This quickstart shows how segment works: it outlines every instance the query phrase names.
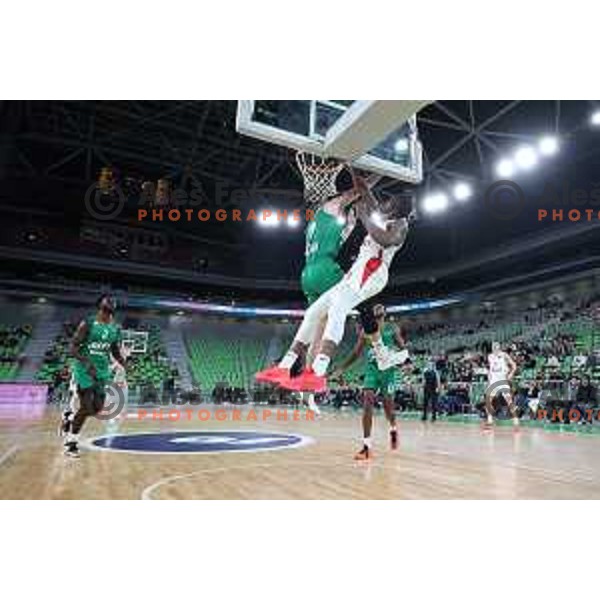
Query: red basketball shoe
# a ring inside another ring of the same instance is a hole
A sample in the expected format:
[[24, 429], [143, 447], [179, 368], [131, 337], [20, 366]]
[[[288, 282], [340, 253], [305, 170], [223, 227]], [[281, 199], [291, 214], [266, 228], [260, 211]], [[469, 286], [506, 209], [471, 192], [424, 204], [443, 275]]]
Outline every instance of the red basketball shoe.
[[281, 368], [277, 366], [273, 366], [266, 369], [255, 374], [255, 380], [260, 383], [269, 383], [278, 384], [284, 380], [289, 379], [290, 375], [290, 370]]
[[288, 376], [286, 379], [279, 381], [280, 386], [291, 391], [311, 391], [317, 393], [326, 391], [327, 387], [326, 376], [317, 376], [312, 369], [309, 367], [304, 369], [299, 376], [292, 378]]

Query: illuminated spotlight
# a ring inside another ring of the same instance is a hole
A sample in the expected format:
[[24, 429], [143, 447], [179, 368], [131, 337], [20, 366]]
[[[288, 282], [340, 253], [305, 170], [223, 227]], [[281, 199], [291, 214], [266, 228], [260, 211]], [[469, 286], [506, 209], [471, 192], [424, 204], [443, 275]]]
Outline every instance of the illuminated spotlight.
[[555, 154], [558, 150], [559, 146], [558, 139], [553, 136], [544, 136], [540, 141], [538, 147], [541, 154], [545, 156], [549, 156]]
[[286, 221], [288, 226], [291, 227], [295, 228], [296, 227], [300, 224], [300, 219], [296, 219], [292, 216], [291, 216], [286, 219]]
[[409, 142], [407, 138], [402, 137], [398, 139], [395, 143], [394, 148], [396, 152], [400, 153], [404, 153], [408, 152], [409, 148]]
[[466, 183], [461, 182], [461, 183], [456, 184], [453, 190], [453, 195], [456, 200], [463, 201], [471, 197], [472, 193], [471, 187]]
[[514, 165], [512, 161], [508, 159], [503, 159], [497, 164], [496, 171], [497, 175], [504, 178], [508, 178], [512, 176], [515, 170]]
[[371, 221], [378, 227], [382, 229], [385, 229], [386, 225], [386, 223], [383, 216], [380, 212], [376, 211], [371, 214]]
[[443, 212], [447, 209], [448, 205], [448, 197], [443, 193], [437, 193], [430, 196], [425, 197], [423, 201], [423, 210], [427, 213], [433, 214]]
[[265, 218], [263, 213], [270, 209], [264, 209], [258, 212], [258, 222], [260, 226], [265, 227], [277, 227], [279, 224], [279, 220], [278, 220], [276, 211], [270, 211], [273, 213]]
[[515, 161], [518, 167], [525, 169], [529, 169], [536, 165], [538, 160], [537, 154], [533, 148], [529, 146], [523, 146], [516, 152], [515, 157]]
[[600, 124], [600, 110], [596, 110], [591, 116], [590, 119], [590, 123], [595, 126], [599, 126]]

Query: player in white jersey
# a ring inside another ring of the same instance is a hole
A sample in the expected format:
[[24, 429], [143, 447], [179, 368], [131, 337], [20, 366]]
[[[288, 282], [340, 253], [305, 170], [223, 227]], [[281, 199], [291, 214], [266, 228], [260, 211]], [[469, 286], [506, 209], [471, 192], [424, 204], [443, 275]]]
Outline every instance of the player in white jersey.
[[[363, 200], [355, 205], [358, 217], [363, 223], [368, 233], [363, 242], [357, 259], [341, 281], [323, 295], [308, 308], [292, 345], [286, 356], [291, 363], [300, 355], [305, 355], [308, 346], [314, 339], [315, 332], [322, 319], [327, 318], [319, 347], [311, 366], [307, 367], [300, 376], [279, 381], [283, 388], [298, 391], [323, 391], [327, 388], [325, 374], [335, 352], [343, 337], [347, 317], [356, 306], [381, 292], [387, 285], [389, 268], [396, 253], [404, 244], [408, 231], [408, 219], [413, 209], [412, 197], [392, 197], [378, 204], [362, 180], [356, 178], [355, 187], [360, 190]], [[406, 351], [403, 360], [409, 355]]]
[[[118, 361], [111, 357], [112, 385], [108, 386], [107, 391], [107, 403], [110, 407], [114, 402], [118, 407], [120, 400], [123, 404], [119, 411], [119, 414], [115, 414], [108, 422], [108, 426], [115, 426], [118, 417], [123, 414], [126, 418], [128, 405], [128, 386], [126, 370]], [[131, 352], [130, 348], [122, 344], [121, 347], [121, 354], [125, 359], [129, 358]]]
[[516, 412], [516, 408], [513, 399], [510, 386], [510, 382], [515, 374], [517, 368], [516, 364], [509, 354], [501, 350], [500, 344], [497, 342], [492, 343], [492, 351], [488, 357], [488, 386], [485, 396], [485, 401], [488, 425], [493, 425], [493, 400], [497, 394], [502, 394], [507, 404], [512, 416], [514, 425], [517, 426], [519, 422]]

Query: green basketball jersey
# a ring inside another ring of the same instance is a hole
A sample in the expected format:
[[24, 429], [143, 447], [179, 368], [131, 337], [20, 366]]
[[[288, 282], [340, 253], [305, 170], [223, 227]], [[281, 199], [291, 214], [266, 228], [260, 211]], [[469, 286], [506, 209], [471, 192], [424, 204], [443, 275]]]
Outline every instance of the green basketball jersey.
[[[86, 320], [88, 327], [88, 333], [80, 348], [80, 353], [84, 356], [88, 357], [96, 369], [96, 375], [99, 382], [107, 382], [111, 379], [110, 360], [111, 346], [115, 343], [120, 343], [121, 337], [121, 331], [120, 326], [113, 322], [109, 323], [103, 323], [96, 321], [95, 317], [91, 317]], [[74, 366], [74, 373], [77, 385], [83, 388], [90, 387], [93, 383], [85, 364], [80, 361], [76, 360]]]
[[336, 261], [337, 256], [342, 243], [342, 233], [344, 226], [337, 218], [321, 209], [316, 213], [314, 218], [309, 224], [306, 231], [306, 248], [305, 252], [306, 266], [313, 265], [320, 261]]
[[314, 219], [309, 224], [306, 231], [306, 247], [305, 256], [306, 260], [301, 279], [302, 289], [310, 304], [336, 284], [343, 278], [344, 273], [337, 261], [337, 256], [342, 243], [342, 233], [344, 225], [339, 222], [337, 218], [321, 209], [316, 214]]
[[[395, 334], [395, 329], [392, 325], [388, 323], [384, 323], [383, 329], [381, 332], [381, 337], [383, 344], [387, 347], [396, 347], [397, 345]], [[376, 365], [377, 363], [373, 350], [370, 344], [367, 351], [367, 361], [372, 364]]]
[[[370, 343], [367, 350], [367, 361], [365, 366], [365, 370], [363, 384], [364, 389], [372, 389], [380, 392], [387, 396], [392, 396], [402, 383], [403, 379], [402, 370], [396, 366], [391, 367], [384, 371], [379, 370], [373, 350]], [[390, 324], [384, 323], [383, 329], [381, 333], [382, 341], [386, 347], [393, 347], [397, 346], [395, 335], [395, 328]]]

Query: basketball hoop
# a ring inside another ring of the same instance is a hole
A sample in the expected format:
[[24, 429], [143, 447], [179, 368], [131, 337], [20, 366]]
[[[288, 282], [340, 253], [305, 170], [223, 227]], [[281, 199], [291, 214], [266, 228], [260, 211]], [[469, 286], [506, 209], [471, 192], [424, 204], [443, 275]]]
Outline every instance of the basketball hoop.
[[296, 152], [296, 163], [304, 181], [304, 194], [305, 200], [308, 205], [321, 205], [329, 198], [338, 194], [336, 182], [338, 176], [345, 166], [345, 163], [332, 159], [325, 158], [302, 151]]

